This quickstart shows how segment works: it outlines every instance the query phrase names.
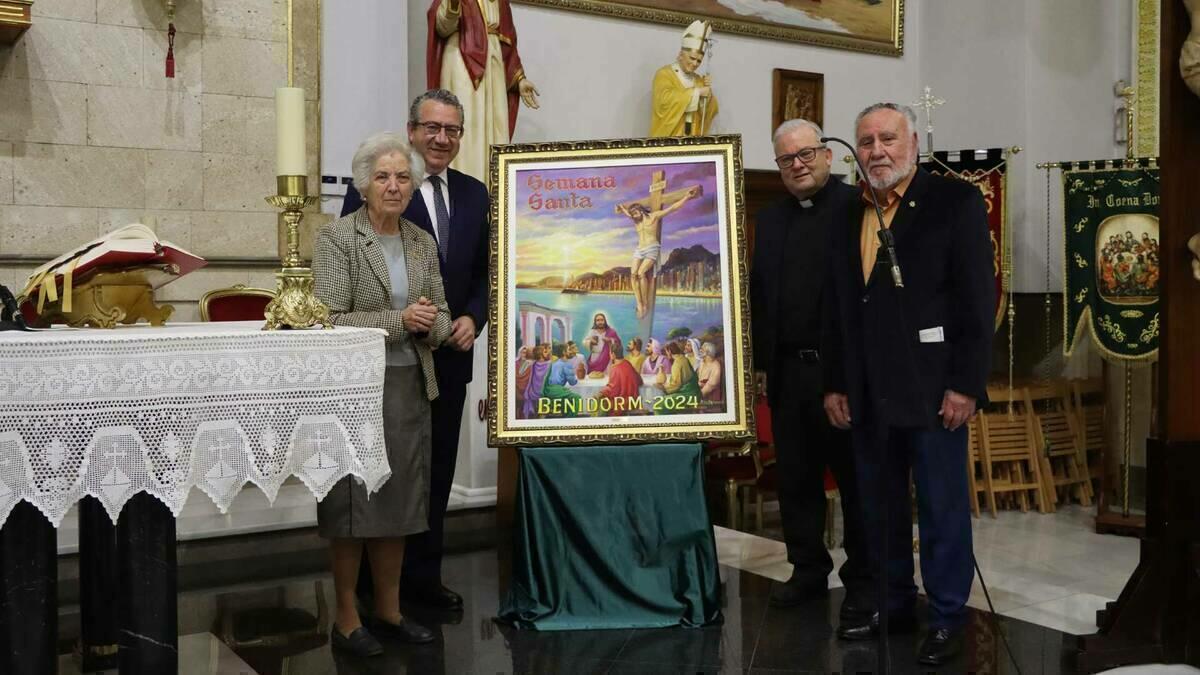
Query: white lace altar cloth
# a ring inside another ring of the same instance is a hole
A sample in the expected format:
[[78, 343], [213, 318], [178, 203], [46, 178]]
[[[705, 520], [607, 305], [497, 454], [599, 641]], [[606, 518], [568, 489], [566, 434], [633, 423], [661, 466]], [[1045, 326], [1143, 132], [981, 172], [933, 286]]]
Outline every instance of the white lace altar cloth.
[[284, 479], [297, 475], [319, 500], [344, 476], [353, 475], [374, 492], [390, 475], [382, 434], [382, 397], [385, 363], [384, 330], [342, 327], [331, 330], [261, 331], [262, 321], [127, 327], [105, 330], [58, 329], [32, 333], [0, 332], [0, 525], [20, 499], [32, 503], [57, 527], [70, 507], [85, 495], [97, 497], [115, 523], [125, 502], [140, 491], [153, 494], [178, 517], [193, 485], [206, 493], [223, 513], [247, 482], [257, 484], [272, 503]]

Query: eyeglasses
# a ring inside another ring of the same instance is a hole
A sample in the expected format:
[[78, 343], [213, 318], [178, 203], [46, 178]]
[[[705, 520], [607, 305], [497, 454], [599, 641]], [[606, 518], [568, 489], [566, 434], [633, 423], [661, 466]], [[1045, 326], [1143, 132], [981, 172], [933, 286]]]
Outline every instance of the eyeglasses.
[[780, 169], [785, 169], [791, 167], [796, 159], [806, 164], [811, 163], [815, 158], [818, 150], [826, 149], [825, 145], [803, 147], [794, 153], [779, 156], [775, 158], [775, 162]]
[[464, 129], [462, 126], [454, 125], [446, 125], [434, 122], [416, 122], [413, 126], [422, 128], [427, 135], [431, 137], [436, 137], [439, 133], [444, 132], [448, 139], [456, 139], [462, 136]]

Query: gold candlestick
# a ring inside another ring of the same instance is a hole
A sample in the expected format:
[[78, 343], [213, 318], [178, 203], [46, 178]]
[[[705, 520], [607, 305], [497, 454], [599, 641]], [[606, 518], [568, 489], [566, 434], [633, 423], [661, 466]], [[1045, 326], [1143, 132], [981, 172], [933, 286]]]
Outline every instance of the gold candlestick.
[[282, 328], [307, 328], [320, 324], [327, 328], [332, 328], [328, 309], [313, 293], [314, 282], [311, 270], [299, 256], [299, 224], [303, 217], [303, 209], [316, 203], [319, 198], [307, 195], [306, 176], [278, 176], [277, 180], [278, 194], [265, 198], [269, 203], [282, 210], [287, 230], [287, 252], [281, 262], [282, 268], [276, 274], [277, 284], [276, 297], [266, 306], [264, 330], [274, 330]]

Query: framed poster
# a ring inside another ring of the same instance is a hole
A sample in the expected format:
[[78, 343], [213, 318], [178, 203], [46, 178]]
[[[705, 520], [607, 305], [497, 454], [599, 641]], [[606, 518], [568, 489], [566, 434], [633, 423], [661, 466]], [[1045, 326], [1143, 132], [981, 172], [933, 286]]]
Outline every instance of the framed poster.
[[710, 20], [716, 32], [736, 33], [776, 40], [787, 40], [829, 47], [895, 56], [903, 54], [904, 0], [512, 0], [517, 3], [578, 11], [685, 26], [699, 18]]
[[773, 74], [772, 101], [772, 132], [787, 120], [801, 118], [811, 121], [823, 128], [823, 111], [824, 107], [823, 92], [823, 74], [781, 69], [774, 69]]
[[488, 186], [493, 196], [492, 284], [489, 323], [489, 443], [494, 446], [547, 445], [753, 437], [751, 372], [745, 232], [742, 221], [741, 142], [737, 135], [493, 146]]

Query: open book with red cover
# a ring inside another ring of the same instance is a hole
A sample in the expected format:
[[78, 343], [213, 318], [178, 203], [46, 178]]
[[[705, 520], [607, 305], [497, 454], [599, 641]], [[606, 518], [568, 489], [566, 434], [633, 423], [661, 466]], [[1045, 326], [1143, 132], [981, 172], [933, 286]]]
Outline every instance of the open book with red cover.
[[41, 286], [53, 286], [56, 295], [86, 280], [98, 272], [118, 272], [134, 268], [142, 268], [147, 282], [156, 289], [207, 264], [205, 260], [169, 242], [159, 240], [153, 231], [143, 224], [131, 224], [85, 244], [40, 266], [30, 274], [22, 295], [35, 302]]

